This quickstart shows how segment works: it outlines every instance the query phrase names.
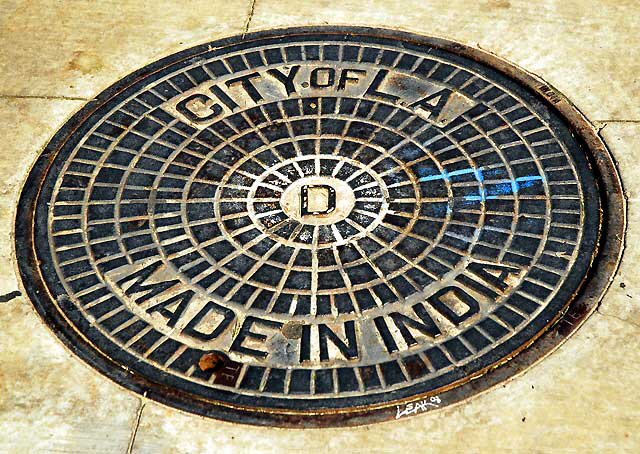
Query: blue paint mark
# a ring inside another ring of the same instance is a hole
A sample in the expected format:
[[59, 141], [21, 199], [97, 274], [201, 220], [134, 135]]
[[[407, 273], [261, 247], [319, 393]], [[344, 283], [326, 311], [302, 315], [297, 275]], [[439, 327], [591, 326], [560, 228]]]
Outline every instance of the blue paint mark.
[[450, 172], [444, 171], [443, 173], [425, 176], [422, 177], [417, 181], [422, 182], [443, 179], [449, 181], [450, 177], [459, 175], [470, 174], [476, 174], [476, 178], [482, 181], [482, 170], [474, 168], [469, 168], [467, 169], [463, 169]]
[[542, 181], [544, 177], [538, 176], [530, 176], [526, 177], [522, 177], [516, 178], [516, 183], [518, 184], [519, 188], [524, 188], [531, 187], [537, 181]]
[[483, 181], [484, 183], [484, 177], [483, 173], [482, 168], [474, 168], [474, 173], [477, 180], [482, 183]]
[[525, 188], [530, 187], [538, 181], [543, 181], [543, 176], [534, 176], [518, 177], [508, 182], [495, 184], [496, 185], [488, 185], [484, 188], [480, 190], [478, 195], [464, 196], [465, 200], [472, 201], [482, 201], [499, 198], [501, 196], [518, 193], [519, 190]]
[[493, 185], [488, 185], [485, 189], [488, 195], [493, 196], [508, 195], [515, 192], [518, 189], [514, 185], [512, 181], [508, 182], [495, 184]]
[[[463, 200], [470, 201], [483, 201], [491, 199], [495, 199], [505, 195], [516, 194], [522, 189], [530, 187], [539, 181], [543, 181], [544, 177], [537, 175], [532, 175], [515, 178], [506, 182], [486, 184], [484, 188], [480, 189], [478, 195], [473, 195], [465, 196]], [[506, 172], [502, 169], [495, 169], [471, 168], [461, 169], [449, 172], [445, 171], [439, 173], [423, 175], [423, 173], [431, 172], [435, 169], [429, 168], [419, 168], [415, 170], [419, 177], [418, 181], [423, 182], [439, 180], [451, 181], [451, 177], [470, 174], [473, 174], [478, 182], [484, 183], [486, 178], [492, 176], [503, 176]]]

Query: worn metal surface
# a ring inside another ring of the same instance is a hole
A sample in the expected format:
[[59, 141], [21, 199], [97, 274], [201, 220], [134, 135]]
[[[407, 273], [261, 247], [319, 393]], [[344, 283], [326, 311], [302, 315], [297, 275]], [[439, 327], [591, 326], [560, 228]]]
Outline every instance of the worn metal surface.
[[[361, 424], [431, 409], [461, 400], [521, 370], [554, 347], [592, 311], [618, 262], [624, 219], [619, 183], [607, 151], [589, 124], [552, 88], [494, 57], [451, 42], [384, 30], [324, 28], [257, 33], [193, 48], [146, 67], [100, 94], [61, 129], [31, 172], [16, 221], [16, 245], [25, 286], [41, 314], [71, 348], [93, 366], [126, 387], [182, 409], [225, 419], [257, 424], [292, 425]], [[596, 273], [580, 288], [597, 253], [604, 257]], [[542, 335], [533, 346], [499, 367]]]

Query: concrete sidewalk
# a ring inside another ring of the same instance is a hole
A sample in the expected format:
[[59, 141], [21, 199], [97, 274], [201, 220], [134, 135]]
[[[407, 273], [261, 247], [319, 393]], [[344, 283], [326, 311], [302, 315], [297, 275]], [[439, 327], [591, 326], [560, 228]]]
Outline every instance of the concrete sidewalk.
[[[637, 452], [640, 448], [640, 350], [637, 343], [640, 332], [640, 275], [636, 270], [640, 259], [640, 78], [640, 4], [633, 0], [543, 0], [536, 2], [517, 0], [450, 1], [315, 0], [171, 1], [2, 1], [0, 7], [0, 173], [3, 178], [0, 199], [0, 296], [0, 337], [0, 452], [151, 452], [562, 452]], [[12, 262], [12, 220], [21, 184], [38, 153], [65, 120], [100, 91], [123, 76], [169, 53], [225, 36], [277, 27], [312, 24], [333, 24], [389, 27], [452, 39], [497, 54], [542, 77], [569, 98], [597, 126], [619, 164], [629, 204], [627, 247], [619, 273], [600, 307], [577, 333], [553, 354], [521, 376], [462, 405], [400, 421], [349, 429], [297, 430], [269, 429], [224, 423], [181, 413], [133, 395], [101, 376], [68, 352], [41, 321], [26, 297], [15, 293], [19, 289]]]

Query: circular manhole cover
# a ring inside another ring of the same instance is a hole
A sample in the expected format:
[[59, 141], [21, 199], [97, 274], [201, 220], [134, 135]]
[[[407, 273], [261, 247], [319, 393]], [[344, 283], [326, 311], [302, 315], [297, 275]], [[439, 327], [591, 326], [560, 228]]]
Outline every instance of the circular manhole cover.
[[[316, 28], [266, 32], [214, 42], [178, 53], [146, 67], [102, 92], [59, 131], [33, 168], [24, 187], [16, 221], [16, 251], [25, 288], [47, 324], [85, 361], [126, 387], [173, 406], [213, 417], [257, 424], [314, 426], [363, 423], [414, 414], [456, 402], [517, 372], [554, 347], [593, 309], [616, 263], [620, 244], [610, 238], [622, 229], [620, 190], [606, 150], [586, 121], [559, 95], [540, 81], [487, 54], [451, 42], [384, 30], [349, 28]], [[599, 275], [589, 277], [598, 253], [607, 255]]]

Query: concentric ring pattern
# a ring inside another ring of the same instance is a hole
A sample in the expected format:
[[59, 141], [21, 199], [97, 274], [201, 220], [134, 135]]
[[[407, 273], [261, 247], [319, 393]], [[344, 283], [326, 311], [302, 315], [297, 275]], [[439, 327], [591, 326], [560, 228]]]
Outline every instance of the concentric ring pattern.
[[[54, 296], [58, 310], [102, 354], [155, 382], [211, 401], [264, 408], [327, 409], [378, 403], [437, 390], [463, 380], [515, 352], [535, 338], [562, 311], [584, 277], [596, 247], [597, 225], [589, 216], [598, 211], [598, 196], [583, 150], [560, 118], [536, 95], [492, 69], [436, 47], [371, 36], [302, 34], [289, 37], [269, 37], [196, 50], [167, 60], [111, 91], [62, 143], [42, 179], [33, 231], [44, 284]], [[201, 359], [212, 351], [224, 358], [223, 370], [203, 367]], [[324, 203], [323, 208], [297, 213], [305, 203]], [[304, 198], [313, 193], [324, 196], [319, 202]]]

